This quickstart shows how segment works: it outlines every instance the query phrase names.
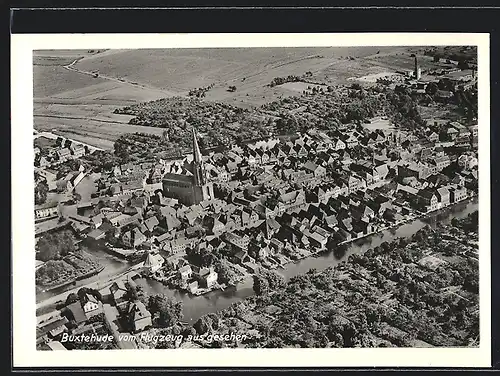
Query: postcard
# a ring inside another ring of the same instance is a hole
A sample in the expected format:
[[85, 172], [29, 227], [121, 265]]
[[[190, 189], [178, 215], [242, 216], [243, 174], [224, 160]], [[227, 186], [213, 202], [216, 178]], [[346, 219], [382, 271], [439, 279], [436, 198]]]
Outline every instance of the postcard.
[[173, 367], [207, 366], [312, 367], [339, 366], [490, 366], [490, 331], [489, 34], [438, 33], [323, 34], [106, 34], [12, 35], [12, 97], [13, 349], [15, 366], [152, 366]]

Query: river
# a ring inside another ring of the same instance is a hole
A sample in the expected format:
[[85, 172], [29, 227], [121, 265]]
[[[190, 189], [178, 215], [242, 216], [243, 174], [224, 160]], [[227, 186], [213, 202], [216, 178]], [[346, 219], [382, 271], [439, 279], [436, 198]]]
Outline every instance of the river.
[[37, 291], [36, 296], [36, 302], [38, 303], [45, 300], [87, 284], [112, 277], [130, 268], [131, 264], [128, 262], [112, 255], [98, 248], [91, 248], [84, 247], [83, 250], [95, 257], [97, 260], [104, 268], [99, 274], [77, 281], [72, 284], [49, 290], [50, 291]]
[[[362, 239], [353, 242], [348, 245], [345, 254], [340, 258], [336, 257], [332, 251], [315, 257], [311, 257], [289, 264], [283, 269], [279, 269], [280, 273], [284, 275], [287, 280], [297, 275], [304, 274], [309, 270], [313, 268], [319, 271], [323, 270], [330, 266], [336, 265], [351, 254], [360, 253], [377, 246], [384, 242], [388, 242], [401, 237], [405, 238], [410, 237], [428, 224], [435, 229], [437, 223], [449, 224], [453, 218], [462, 218], [477, 210], [478, 206], [477, 197], [472, 200], [457, 204], [443, 211], [437, 212], [403, 225], [397, 228], [389, 229]], [[183, 302], [184, 320], [192, 324], [202, 316], [208, 313], [216, 312], [226, 308], [232, 304], [254, 294], [252, 287], [253, 283], [251, 279], [245, 281], [235, 286], [222, 291], [218, 290], [201, 296], [195, 296], [170, 289], [161, 283], [153, 280], [140, 279], [136, 282], [141, 285], [148, 294], [165, 294]]]

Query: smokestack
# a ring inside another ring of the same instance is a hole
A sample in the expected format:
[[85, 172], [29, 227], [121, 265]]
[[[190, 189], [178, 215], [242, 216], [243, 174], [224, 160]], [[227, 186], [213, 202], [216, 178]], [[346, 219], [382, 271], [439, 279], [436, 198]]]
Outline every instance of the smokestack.
[[417, 80], [419, 80], [421, 76], [421, 71], [419, 67], [418, 68], [418, 63], [417, 56], [415, 56], [414, 61], [414, 78]]

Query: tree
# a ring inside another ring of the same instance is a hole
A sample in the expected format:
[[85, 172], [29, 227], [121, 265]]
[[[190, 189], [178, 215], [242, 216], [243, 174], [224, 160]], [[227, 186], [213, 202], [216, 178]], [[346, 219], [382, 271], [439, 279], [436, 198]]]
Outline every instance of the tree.
[[465, 70], [470, 68], [469, 67], [468, 63], [465, 59], [461, 58], [462, 59], [459, 59], [457, 67], [461, 70]]
[[437, 62], [436, 63], [440, 61], [440, 57], [438, 55], [434, 55], [433, 60], [433, 62]]
[[70, 231], [66, 230], [62, 231], [49, 233], [44, 234], [40, 239], [37, 244], [38, 251], [37, 255], [37, 259], [43, 261], [54, 260], [66, 256], [66, 255], [75, 251], [74, 239]]
[[253, 280], [253, 289], [256, 295], [264, 295], [268, 293], [269, 293], [269, 283], [266, 279], [259, 275], [254, 275]]
[[81, 196], [78, 192], [74, 192], [73, 195], [73, 199], [76, 203], [77, 202], [81, 201], [82, 197]]
[[426, 86], [425, 90], [428, 95], [433, 96], [437, 93], [438, 89], [439, 89], [437, 84], [433, 82], [431, 82]]
[[253, 289], [257, 295], [261, 295], [284, 288], [286, 284], [285, 278], [281, 274], [261, 268], [258, 275], [254, 276], [254, 280]]
[[69, 305], [79, 300], [78, 295], [74, 293], [70, 293], [67, 297], [65, 305]]
[[139, 298], [137, 287], [135, 284], [136, 283], [127, 283], [127, 299], [130, 301], [137, 301]]
[[160, 325], [165, 327], [174, 325], [183, 317], [182, 310], [182, 302], [177, 302], [174, 298], [166, 296], [162, 294], [157, 294], [159, 295], [150, 296], [148, 302], [148, 309], [153, 315], [158, 314], [159, 322]]
[[204, 334], [208, 332], [211, 328], [212, 323], [212, 319], [207, 315], [203, 315], [194, 325], [194, 328], [198, 334]]
[[166, 130], [165, 129], [162, 133], [162, 140], [165, 141], [169, 141], [169, 132]]
[[39, 182], [35, 187], [35, 204], [38, 205], [42, 204], [46, 201], [48, 189], [48, 185], [44, 182]]
[[230, 284], [234, 282], [237, 277], [237, 275], [234, 271], [230, 266], [227, 260], [223, 259], [219, 263], [215, 265], [215, 270], [218, 274], [218, 279], [220, 283]]

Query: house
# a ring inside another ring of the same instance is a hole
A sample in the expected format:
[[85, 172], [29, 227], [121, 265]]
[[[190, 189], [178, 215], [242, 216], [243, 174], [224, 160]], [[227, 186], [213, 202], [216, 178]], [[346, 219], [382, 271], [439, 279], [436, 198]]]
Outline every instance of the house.
[[185, 251], [187, 247], [191, 245], [193, 241], [194, 240], [183, 237], [180, 237], [173, 239], [168, 242], [165, 243], [165, 245], [164, 249], [168, 251], [172, 254], [176, 254], [180, 252]]
[[128, 305], [128, 291], [125, 285], [124, 281], [119, 281], [113, 283], [109, 288], [114, 302], [119, 312], [125, 312]]
[[467, 198], [467, 190], [465, 187], [461, 186], [455, 186], [449, 190], [450, 192], [450, 202], [451, 204], [456, 203], [463, 200]]
[[313, 162], [309, 161], [308, 160], [305, 164], [304, 162], [303, 168], [307, 171], [313, 174], [315, 178], [321, 178], [325, 176], [326, 174], [326, 169], [322, 166], [318, 165]]
[[421, 205], [428, 211], [433, 211], [438, 209], [438, 197], [433, 193], [427, 190], [422, 190], [418, 192], [419, 199], [420, 198]]
[[434, 158], [433, 162], [439, 172], [440, 171], [442, 170], [451, 164], [450, 159], [448, 155], [445, 155], [440, 157]]
[[234, 231], [235, 232], [227, 232], [225, 235], [225, 240], [232, 245], [242, 250], [247, 250], [249, 245], [250, 239], [247, 234], [242, 234], [238, 232]]
[[240, 264], [243, 264], [246, 260], [248, 257], [247, 251], [243, 250], [239, 250], [241, 251], [237, 251], [233, 256], [233, 262]]
[[144, 304], [140, 301], [136, 301], [131, 303], [128, 310], [128, 321], [132, 332], [135, 333], [151, 327], [152, 325], [151, 313], [147, 310]]
[[59, 215], [59, 206], [58, 202], [47, 202], [45, 203], [40, 205], [36, 205], [35, 208], [35, 220], [43, 219], [48, 218], [55, 217]]
[[270, 241], [269, 245], [271, 249], [275, 250], [277, 252], [281, 252], [281, 251], [284, 247], [284, 245], [280, 240], [276, 238], [272, 238]]
[[149, 232], [152, 233], [155, 227], [159, 225], [159, 222], [156, 216], [152, 216], [144, 221], [144, 225]]
[[181, 279], [185, 281], [190, 279], [192, 276], [192, 269], [190, 265], [185, 265], [179, 269], [179, 275]]
[[165, 260], [164, 259], [159, 253], [154, 254], [150, 252], [147, 255], [143, 265], [143, 270], [148, 274], [152, 274], [159, 270], [163, 265]]
[[213, 269], [209, 269], [205, 268], [199, 271], [199, 278], [201, 282], [206, 288], [210, 288], [214, 286], [217, 283], [218, 275]]
[[449, 205], [450, 203], [450, 194], [448, 188], [444, 187], [440, 187], [442, 188], [437, 189], [436, 193], [437, 193], [438, 202], [440, 207], [444, 207]]
[[472, 137], [477, 137], [478, 135], [478, 126], [477, 124], [475, 125], [469, 126], [469, 130], [471, 133]]
[[305, 231], [304, 229], [304, 233], [308, 238], [311, 244], [312, 245], [316, 247], [321, 249], [325, 248], [328, 240], [328, 238], [315, 231], [314, 232], [310, 232], [306, 229]]
[[472, 169], [476, 166], [478, 165], [478, 159], [473, 155], [464, 154], [459, 157], [457, 161], [459, 166], [464, 169]]
[[282, 213], [294, 211], [305, 207], [306, 201], [305, 192], [301, 189], [296, 190], [280, 195], [278, 201], [279, 215], [284, 214]]
[[136, 227], [131, 230], [124, 233], [122, 237], [122, 241], [124, 245], [130, 247], [134, 248], [139, 246], [146, 241], [146, 236], [141, 232], [139, 228]]
[[348, 188], [349, 194], [350, 194], [357, 191], [359, 188], [360, 183], [360, 179], [359, 179], [352, 175], [350, 175], [347, 181]]
[[205, 225], [211, 234], [218, 236], [222, 234], [223, 233], [225, 229], [225, 225], [219, 220], [221, 216], [218, 215], [214, 216], [209, 216], [205, 217]]
[[85, 148], [83, 145], [79, 144], [72, 143], [70, 149], [72, 152], [74, 158], [79, 158], [85, 155]]
[[91, 218], [92, 226], [94, 229], [98, 229], [102, 224], [104, 217], [105, 216], [101, 213], [99, 213]]
[[457, 138], [459, 133], [458, 130], [453, 127], [449, 127], [446, 132], [447, 138], [452, 141], [453, 141]]
[[56, 155], [59, 161], [62, 162], [72, 158], [70, 149], [64, 148], [62, 148], [56, 151]]
[[195, 294], [198, 290], [199, 289], [199, 285], [198, 281], [194, 280], [187, 284], [187, 289], [191, 294]]
[[334, 145], [335, 150], [342, 150], [346, 149], [346, 145], [347, 146], [345, 142], [340, 139], [338, 139], [335, 143], [335, 147]]
[[60, 350], [65, 351], [69, 350], [59, 341], [50, 341], [45, 344], [53, 351], [58, 351]]
[[67, 330], [66, 324], [69, 322], [67, 318], [59, 315], [55, 315], [47, 320], [38, 324], [36, 328], [36, 337], [38, 338], [42, 337], [51, 338], [56, 338], [60, 335]]
[[86, 314], [87, 314], [91, 312], [96, 311], [100, 309], [99, 301], [96, 298], [96, 297], [90, 294], [83, 294], [80, 300], [83, 309]]

